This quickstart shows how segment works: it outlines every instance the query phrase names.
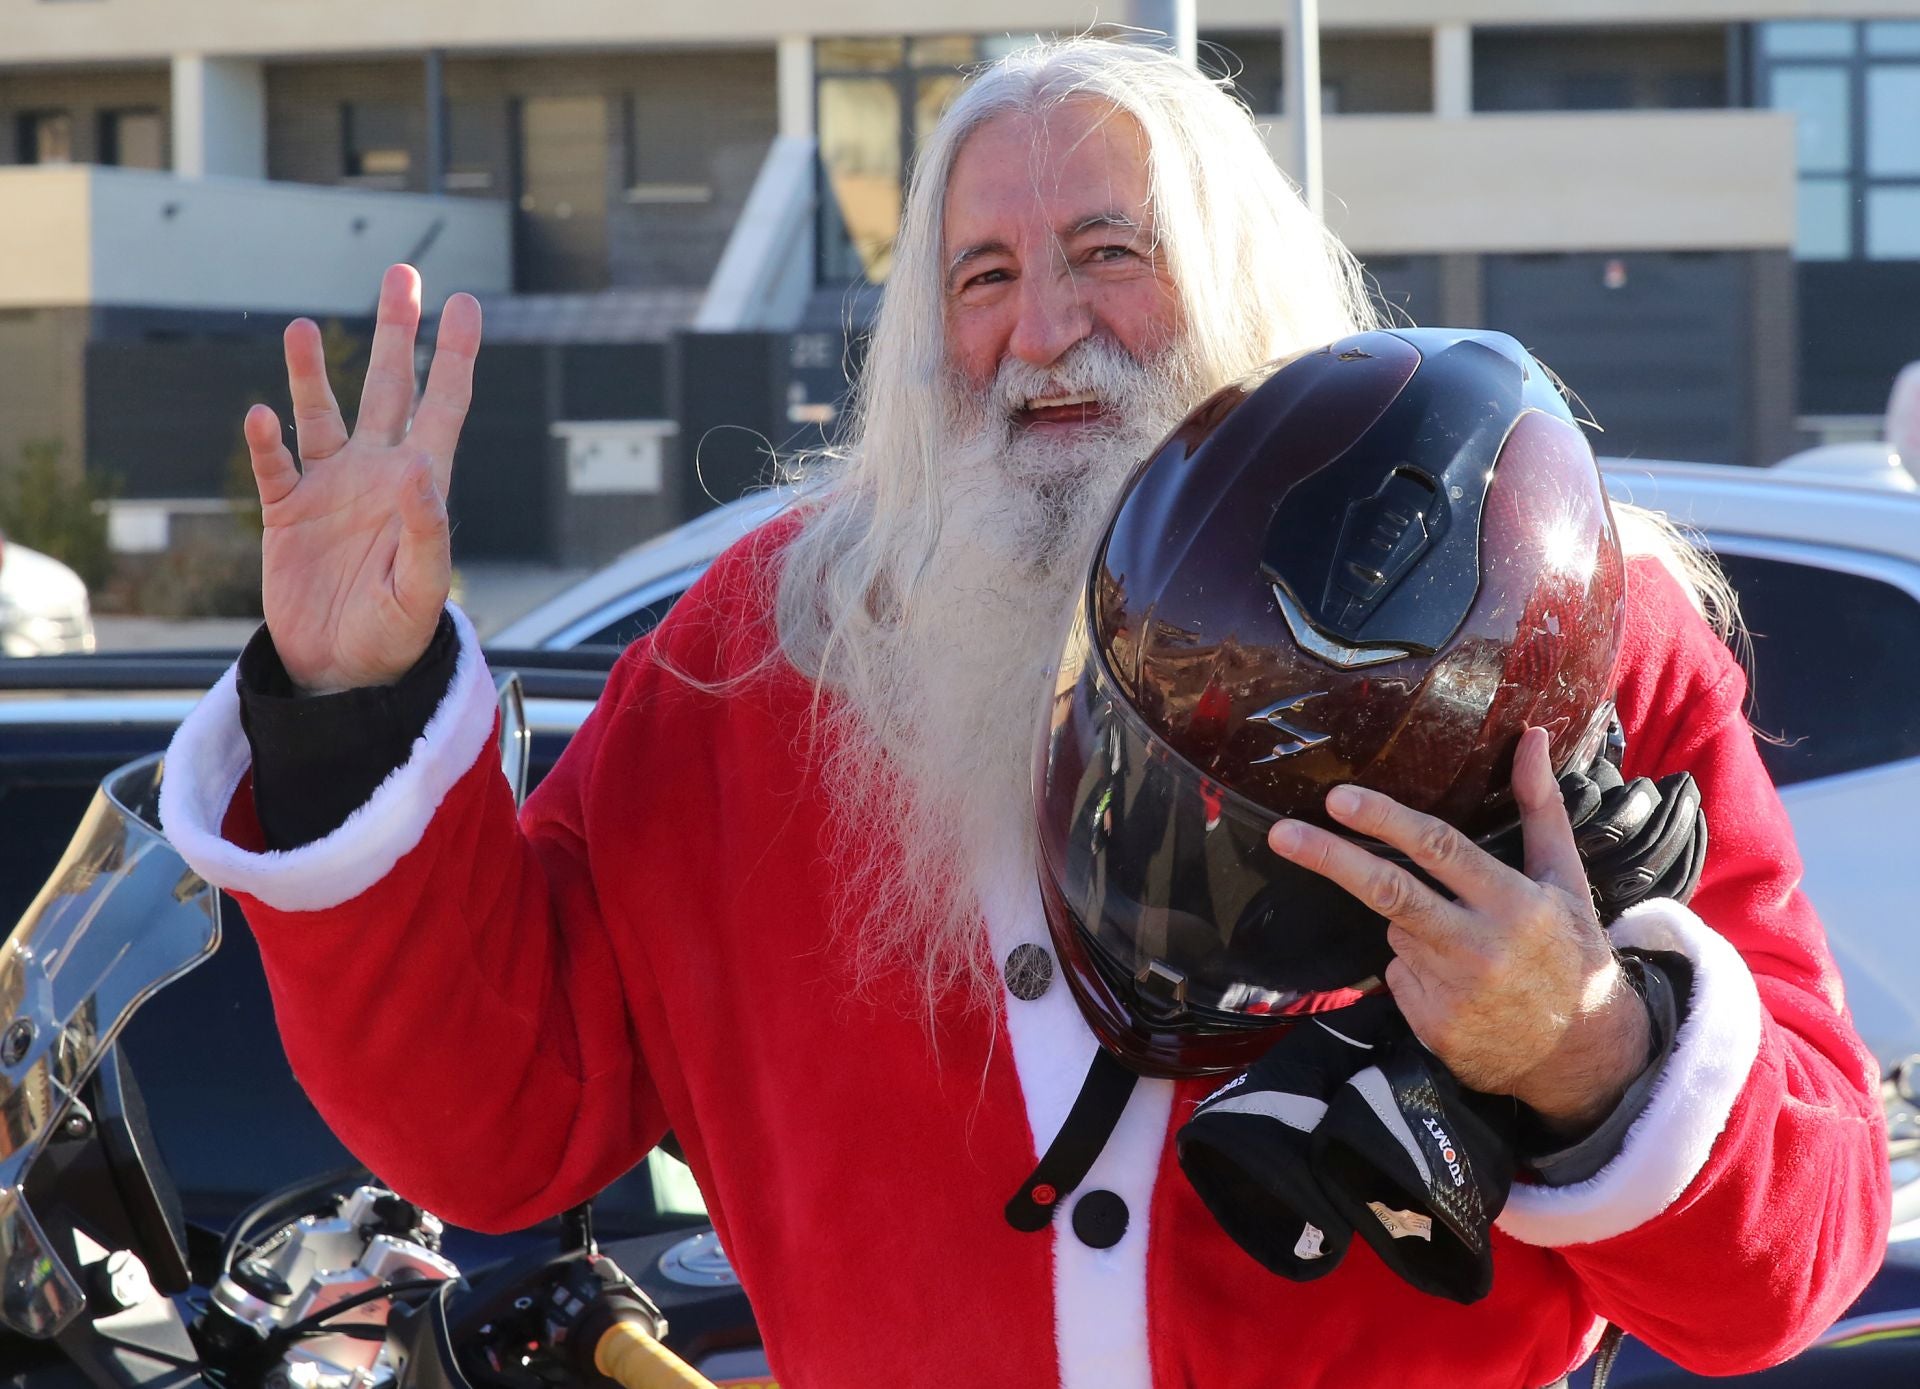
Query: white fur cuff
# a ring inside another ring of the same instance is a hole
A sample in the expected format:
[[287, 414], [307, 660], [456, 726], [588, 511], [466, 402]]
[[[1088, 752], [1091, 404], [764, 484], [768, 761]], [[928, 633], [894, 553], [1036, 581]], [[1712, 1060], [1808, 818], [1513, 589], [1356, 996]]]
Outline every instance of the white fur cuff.
[[1654, 900], [1630, 909], [1610, 930], [1618, 947], [1684, 953], [1693, 964], [1692, 991], [1674, 1044], [1645, 1108], [1629, 1129], [1619, 1153], [1589, 1180], [1564, 1187], [1516, 1184], [1496, 1224], [1511, 1237], [1533, 1245], [1552, 1247], [1594, 1242], [1629, 1232], [1667, 1210], [1702, 1170], [1745, 1085], [1759, 1049], [1763, 1013], [1752, 975], [1733, 946], [1686, 908], [1670, 900]]
[[462, 612], [448, 605], [460, 645], [451, 685], [408, 757], [341, 826], [320, 840], [291, 850], [250, 853], [224, 839], [220, 831], [231, 800], [252, 758], [241, 724], [235, 669], [229, 669], [177, 730], [165, 756], [159, 811], [168, 840], [195, 871], [219, 888], [245, 893], [280, 911], [314, 911], [341, 905], [378, 883], [420, 841], [431, 818], [450, 789], [491, 745], [497, 698], [474, 631]]

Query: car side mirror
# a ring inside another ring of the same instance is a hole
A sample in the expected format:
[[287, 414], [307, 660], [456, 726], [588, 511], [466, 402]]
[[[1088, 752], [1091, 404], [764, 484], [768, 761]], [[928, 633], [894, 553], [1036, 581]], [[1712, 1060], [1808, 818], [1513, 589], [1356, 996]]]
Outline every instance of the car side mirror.
[[528, 791], [532, 738], [532, 732], [526, 717], [522, 683], [517, 671], [508, 671], [496, 676], [498, 711], [499, 749], [503, 774], [513, 792], [516, 807], [524, 804]]

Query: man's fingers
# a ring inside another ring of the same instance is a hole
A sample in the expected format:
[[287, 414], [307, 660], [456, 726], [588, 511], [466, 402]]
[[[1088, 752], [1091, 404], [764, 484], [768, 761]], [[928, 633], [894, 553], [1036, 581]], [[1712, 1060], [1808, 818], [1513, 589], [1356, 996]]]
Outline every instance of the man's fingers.
[[412, 266], [396, 265], [388, 269], [382, 281], [377, 317], [354, 435], [375, 444], [394, 445], [404, 436], [413, 404], [414, 388], [413, 347], [420, 316], [420, 277]]
[[1460, 900], [1478, 905], [1518, 884], [1514, 874], [1445, 821], [1413, 810], [1379, 792], [1351, 785], [1337, 787], [1327, 795], [1327, 812], [1340, 823], [1399, 850]]
[[346, 445], [349, 436], [327, 376], [322, 337], [318, 326], [308, 319], [296, 319], [286, 330], [283, 341], [299, 456], [310, 462], [326, 459]]
[[263, 506], [271, 506], [287, 497], [299, 483], [300, 475], [294, 460], [282, 441], [280, 423], [274, 411], [263, 403], [249, 409], [243, 424], [243, 431], [248, 447], [253, 474]]
[[1276, 853], [1332, 881], [1379, 914], [1421, 936], [1444, 935], [1456, 928], [1457, 909], [1415, 876], [1355, 843], [1303, 822], [1282, 819], [1269, 835], [1269, 845]]
[[1585, 872], [1562, 795], [1552, 772], [1548, 734], [1543, 728], [1527, 728], [1516, 751], [1512, 784], [1519, 811], [1523, 836], [1525, 873], [1533, 881], [1558, 888], [1583, 901], [1591, 900]]
[[435, 353], [423, 396], [414, 417], [410, 441], [432, 457], [437, 486], [443, 495], [447, 493], [454, 454], [471, 400], [474, 365], [481, 338], [481, 309], [477, 300], [465, 293], [451, 296], [444, 307], [438, 328]]
[[401, 527], [394, 564], [394, 596], [402, 611], [423, 623], [447, 601], [451, 576], [447, 511], [427, 459], [418, 456], [407, 467], [407, 475], [401, 481], [399, 508]]

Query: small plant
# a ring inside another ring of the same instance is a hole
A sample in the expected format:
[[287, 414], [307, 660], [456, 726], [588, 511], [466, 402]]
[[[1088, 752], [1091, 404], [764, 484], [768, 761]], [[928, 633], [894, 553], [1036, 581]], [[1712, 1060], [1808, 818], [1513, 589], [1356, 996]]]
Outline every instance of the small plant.
[[37, 440], [24, 444], [22, 465], [9, 476], [0, 477], [0, 535], [47, 554], [71, 567], [92, 591], [106, 584], [112, 570], [106, 502], [114, 489], [61, 466], [63, 447], [58, 440]]

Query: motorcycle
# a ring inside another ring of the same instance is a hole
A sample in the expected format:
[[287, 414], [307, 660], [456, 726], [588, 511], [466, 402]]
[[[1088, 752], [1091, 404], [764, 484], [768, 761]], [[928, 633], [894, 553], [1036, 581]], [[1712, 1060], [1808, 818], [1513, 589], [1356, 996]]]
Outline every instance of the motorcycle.
[[[222, 1237], [188, 1224], [169, 1180], [119, 1035], [140, 1004], [211, 956], [220, 942], [219, 895], [189, 870], [160, 836], [156, 812], [161, 759], [150, 756], [105, 781], [55, 872], [0, 950], [0, 1383], [44, 1389], [172, 1389], [204, 1382], [216, 1389], [545, 1389], [612, 1382], [628, 1389], [713, 1385], [675, 1352], [678, 1346], [732, 1385], [770, 1384], [756, 1345], [738, 1345], [744, 1300], [711, 1234], [679, 1231], [599, 1245], [589, 1205], [568, 1212], [555, 1236], [469, 1275], [445, 1253], [442, 1223], [358, 1169], [331, 1172], [255, 1202]], [[644, 1285], [622, 1265], [645, 1269]], [[671, 1331], [661, 1304], [675, 1306]]]
[[[744, 1298], [711, 1231], [674, 1230], [599, 1244], [590, 1205], [567, 1212], [555, 1234], [468, 1272], [450, 1257], [442, 1223], [356, 1167], [326, 1173], [255, 1201], [221, 1236], [184, 1220], [120, 1037], [141, 1004], [212, 956], [220, 941], [220, 897], [175, 856], [156, 825], [160, 759], [150, 756], [107, 777], [55, 872], [0, 949], [0, 1389], [484, 1389], [567, 1389], [571, 1386], [773, 1386]], [[1920, 1239], [1896, 1242], [1874, 1287], [1812, 1351], [1779, 1369], [1725, 1384], [1920, 1384]], [[1920, 1213], [1920, 1061], [1890, 1079], [1887, 1093], [1898, 1200], [1908, 1218]], [[1629, 1344], [1611, 1383], [1672, 1389], [1703, 1384]], [[503, 691], [503, 766], [518, 789], [525, 783], [525, 728], [511, 690]]]

